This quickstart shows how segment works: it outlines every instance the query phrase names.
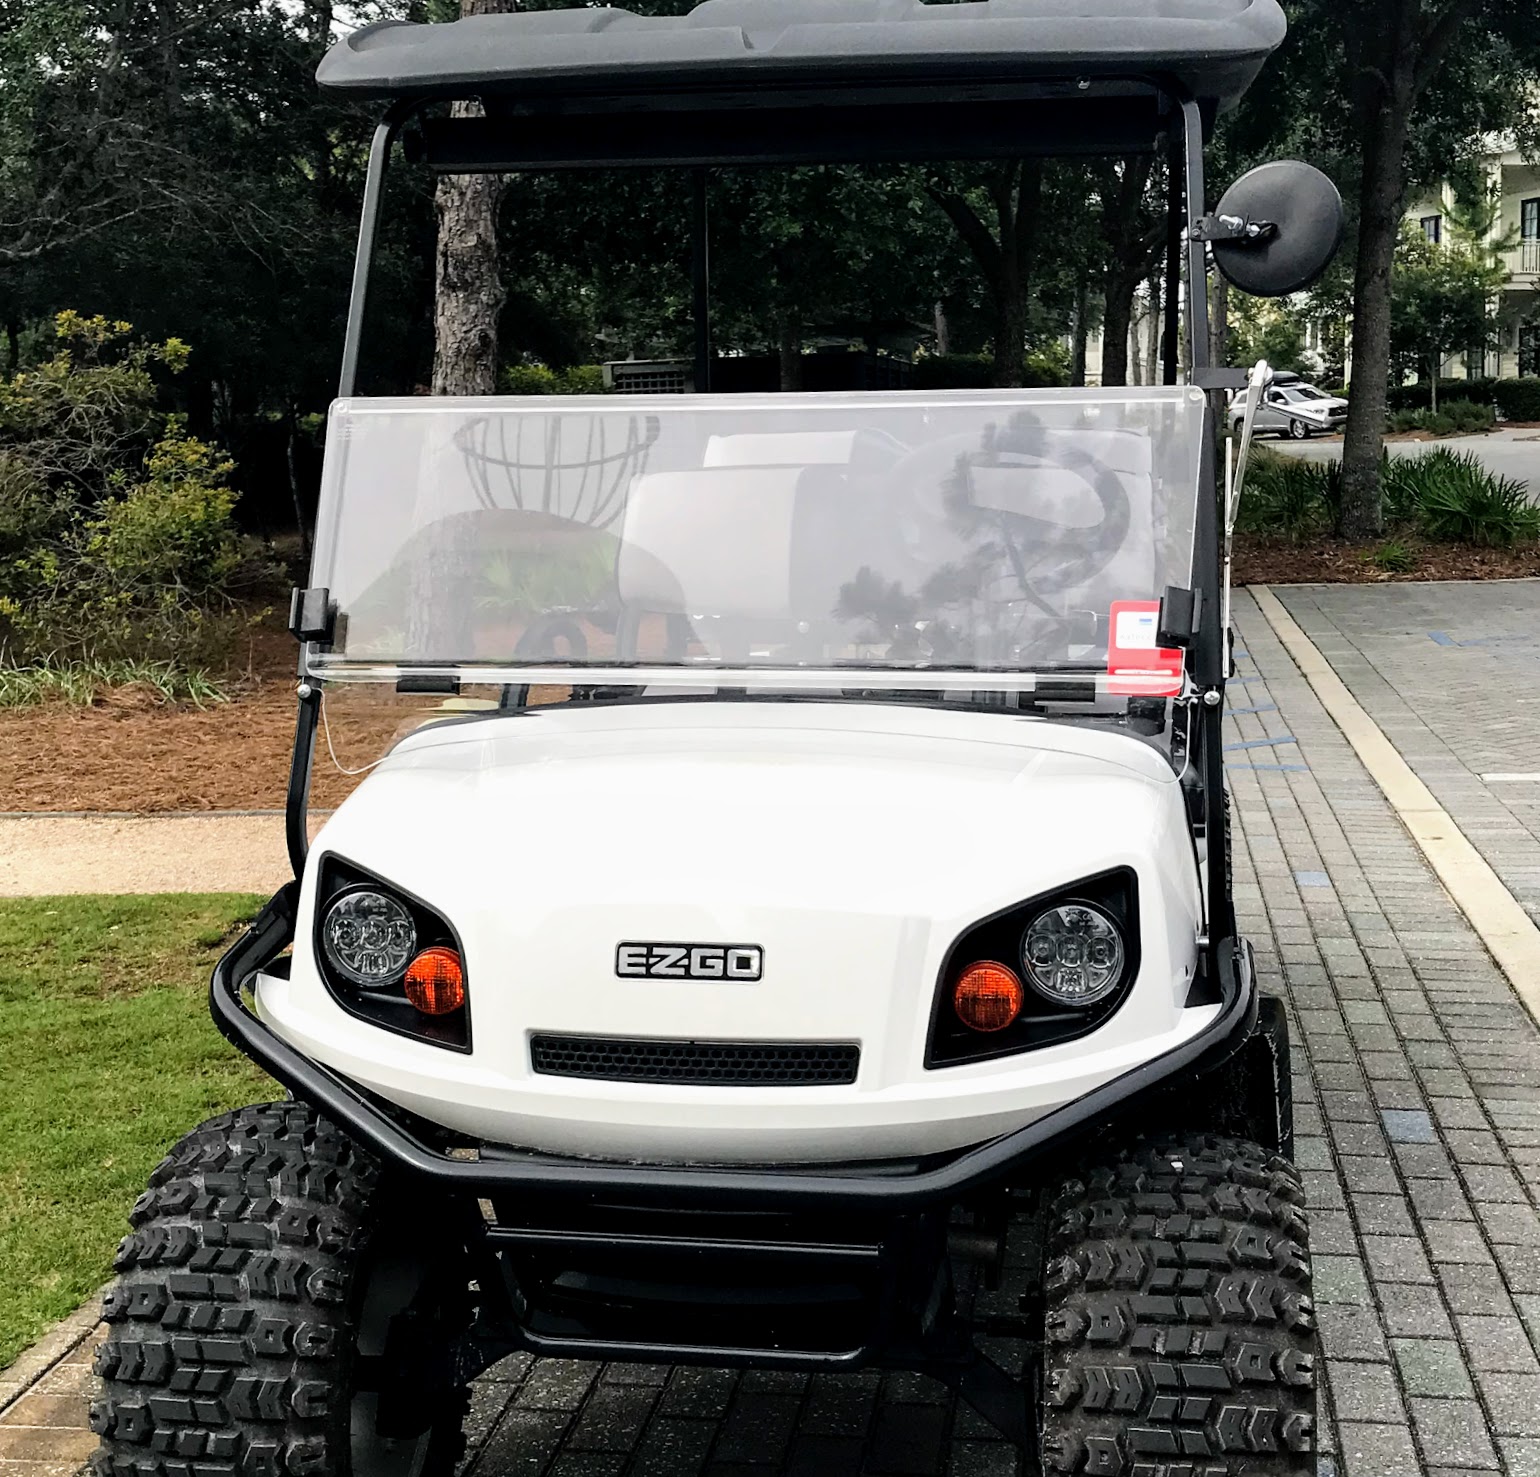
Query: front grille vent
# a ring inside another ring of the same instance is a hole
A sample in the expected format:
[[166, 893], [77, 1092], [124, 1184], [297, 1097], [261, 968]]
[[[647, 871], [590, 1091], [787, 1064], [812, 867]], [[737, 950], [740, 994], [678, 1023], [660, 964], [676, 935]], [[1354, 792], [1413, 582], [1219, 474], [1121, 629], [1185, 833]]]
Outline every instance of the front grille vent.
[[679, 1041], [541, 1034], [531, 1038], [532, 1068], [538, 1074], [605, 1080], [717, 1086], [793, 1086], [850, 1084], [856, 1080], [860, 1047], [848, 1043]]

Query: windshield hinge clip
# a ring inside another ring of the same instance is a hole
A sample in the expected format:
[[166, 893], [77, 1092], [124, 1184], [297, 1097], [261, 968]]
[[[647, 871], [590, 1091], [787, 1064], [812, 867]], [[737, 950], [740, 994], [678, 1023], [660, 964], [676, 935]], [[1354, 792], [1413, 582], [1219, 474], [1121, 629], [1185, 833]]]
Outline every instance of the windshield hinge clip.
[[292, 590], [288, 628], [297, 641], [330, 644], [334, 636], [336, 620], [336, 608], [329, 595], [329, 589], [324, 586]]

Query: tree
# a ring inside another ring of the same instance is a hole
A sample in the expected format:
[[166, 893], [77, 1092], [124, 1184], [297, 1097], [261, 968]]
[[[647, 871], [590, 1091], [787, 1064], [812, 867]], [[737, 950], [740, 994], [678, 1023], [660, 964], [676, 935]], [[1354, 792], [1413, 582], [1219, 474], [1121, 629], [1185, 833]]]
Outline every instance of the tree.
[[926, 192], [947, 217], [970, 252], [990, 292], [993, 305], [994, 383], [1003, 386], [1019, 386], [1023, 383], [1028, 326], [1028, 286], [1043, 198], [1044, 166], [1040, 159], [1004, 161], [977, 171], [936, 171], [927, 181]]
[[[483, 173], [441, 176], [434, 193], [437, 234], [435, 264], [434, 354], [432, 388], [434, 395], [488, 395], [495, 392], [499, 365], [498, 326], [506, 298], [498, 247], [498, 218], [507, 186], [505, 175]], [[519, 9], [515, 0], [461, 0], [462, 17], [506, 13]], [[463, 101], [451, 105], [453, 117], [481, 116], [481, 104]]]
[[1290, 0], [1288, 38], [1222, 131], [1234, 163], [1289, 155], [1310, 160], [1329, 172], [1342, 190], [1348, 210], [1353, 315], [1352, 393], [1344, 457], [1343, 532], [1362, 538], [1382, 528], [1379, 473], [1390, 356], [1391, 275], [1402, 215], [1412, 187], [1444, 180], [1493, 133], [1526, 125], [1540, 53], [1533, 0]]
[[1443, 362], [1454, 349], [1486, 343], [1495, 328], [1492, 304], [1506, 277], [1505, 270], [1484, 251], [1456, 237], [1444, 245], [1429, 242], [1420, 231], [1408, 224], [1403, 227], [1393, 268], [1390, 344], [1393, 365], [1413, 367], [1430, 379], [1433, 408], [1436, 412], [1438, 380]]
[[[1358, 228], [1354, 283], [1353, 386], [1343, 452], [1341, 528], [1348, 537], [1370, 537], [1383, 531], [1380, 473], [1392, 339], [1392, 273], [1411, 171], [1409, 156], [1417, 113], [1441, 94], [1447, 101], [1449, 80], [1466, 81], [1477, 57], [1489, 64], [1488, 77], [1473, 98], [1493, 102], [1495, 114], [1523, 106], [1524, 88], [1514, 77], [1518, 55], [1509, 43], [1519, 26], [1534, 30], [1533, 6], [1504, 0], [1332, 0], [1342, 40], [1356, 134], [1363, 148], [1357, 182]], [[1471, 118], [1467, 107], [1451, 108], [1445, 122]], [[1472, 120], [1490, 127], [1505, 120], [1499, 116]], [[1448, 133], [1468, 139], [1470, 133], [1457, 127]], [[1501, 80], [1495, 92], [1490, 85], [1493, 74]], [[1533, 48], [1531, 35], [1520, 43]]]
[[1248, 369], [1262, 358], [1274, 369], [1307, 374], [1311, 369], [1305, 351], [1305, 321], [1302, 312], [1285, 304], [1237, 293], [1233, 296], [1228, 317], [1228, 362]]
[[1103, 248], [1102, 281], [1104, 297], [1102, 383], [1110, 387], [1128, 384], [1130, 343], [1135, 296], [1141, 283], [1149, 279], [1164, 241], [1164, 210], [1153, 210], [1150, 196], [1155, 156], [1148, 154], [1096, 162], [1094, 181], [1099, 204], [1098, 229]]

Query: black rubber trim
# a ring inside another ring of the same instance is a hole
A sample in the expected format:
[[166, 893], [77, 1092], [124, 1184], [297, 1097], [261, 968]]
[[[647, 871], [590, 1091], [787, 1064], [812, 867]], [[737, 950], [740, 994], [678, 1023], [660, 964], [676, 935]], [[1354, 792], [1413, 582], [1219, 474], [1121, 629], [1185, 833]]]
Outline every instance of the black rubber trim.
[[998, 1180], [1088, 1130], [1177, 1075], [1221, 1065], [1247, 1039], [1257, 1020], [1257, 996], [1247, 946], [1232, 938], [1211, 945], [1223, 1002], [1214, 1020], [1195, 1037], [1021, 1129], [905, 1175], [625, 1164], [530, 1154], [475, 1160], [452, 1158], [429, 1147], [355, 1085], [290, 1046], [246, 1008], [241, 992], [251, 977], [284, 950], [293, 939], [299, 888], [293, 881], [282, 888], [214, 969], [210, 991], [211, 1014], [223, 1035], [280, 1082], [405, 1173], [427, 1179], [443, 1189], [481, 1196], [515, 1191], [587, 1200], [601, 1194], [611, 1204], [898, 1210], [955, 1199], [963, 1193]]

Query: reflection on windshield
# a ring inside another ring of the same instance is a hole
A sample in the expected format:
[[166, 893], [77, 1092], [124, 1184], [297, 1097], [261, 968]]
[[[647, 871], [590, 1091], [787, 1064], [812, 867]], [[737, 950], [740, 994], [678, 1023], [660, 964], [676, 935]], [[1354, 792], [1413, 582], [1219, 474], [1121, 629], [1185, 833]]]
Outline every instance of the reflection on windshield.
[[1131, 391], [1039, 391], [821, 396], [349, 401], [332, 409], [313, 583], [329, 587], [341, 615], [336, 647], [313, 658], [318, 668], [353, 663], [506, 666], [539, 663], [665, 666], [1082, 669], [1104, 663], [1111, 602], [1156, 599], [1166, 584], [1189, 584], [1203, 401], [1195, 391], [1162, 388]]

